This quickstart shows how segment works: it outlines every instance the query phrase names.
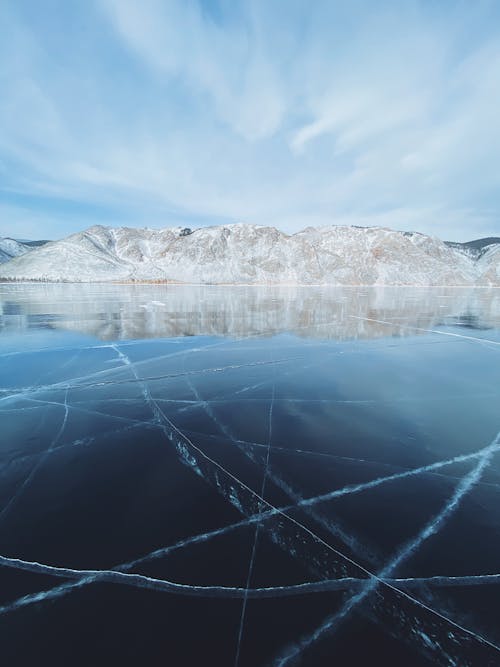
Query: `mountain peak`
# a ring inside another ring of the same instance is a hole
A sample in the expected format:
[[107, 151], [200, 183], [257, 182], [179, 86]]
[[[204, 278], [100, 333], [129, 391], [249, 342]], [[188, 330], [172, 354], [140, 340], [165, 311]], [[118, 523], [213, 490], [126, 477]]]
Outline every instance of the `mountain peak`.
[[[495, 239], [485, 239], [482, 245], [477, 241], [466, 244], [452, 244], [415, 232], [401, 232], [382, 227], [353, 227], [343, 226], [309, 227], [290, 235], [270, 226], [235, 223], [195, 229], [175, 227], [158, 230], [94, 225], [83, 231], [15, 257], [1, 267], [0, 277], [7, 280], [37, 280], [83, 282], [130, 281], [150, 281], [218, 284], [334, 284], [421, 285], [500, 285], [500, 252], [492, 252], [497, 247]], [[478, 253], [478, 246], [488, 251]]]

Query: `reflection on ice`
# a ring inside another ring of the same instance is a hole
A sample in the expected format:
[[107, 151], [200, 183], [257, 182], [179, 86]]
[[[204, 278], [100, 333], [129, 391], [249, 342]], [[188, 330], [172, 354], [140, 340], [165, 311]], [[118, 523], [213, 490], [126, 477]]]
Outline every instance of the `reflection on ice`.
[[286, 331], [307, 337], [347, 339], [352, 338], [375, 338], [390, 335], [407, 335], [407, 327], [434, 328], [440, 324], [465, 327], [472, 331], [499, 326], [500, 294], [498, 289], [369, 287], [363, 289], [340, 287], [255, 287], [116, 285], [87, 285], [84, 290], [81, 285], [49, 284], [0, 284], [0, 326], [7, 331], [31, 329], [61, 329], [77, 331], [106, 340], [208, 335], [241, 336], [258, 333], [273, 334]]
[[[498, 557], [499, 429], [500, 304], [498, 290], [444, 290], [285, 288], [210, 288], [119, 286], [6, 285], [1, 287], [0, 403], [3, 437], [0, 447], [0, 579], [6, 582], [0, 603], [0, 621], [8, 630], [7, 652], [31, 651], [23, 638], [36, 632], [33, 609], [46, 619], [72, 615], [76, 628], [59, 641], [60, 651], [76, 642], [91, 618], [106, 619], [106, 637], [121, 637], [116, 654], [125, 660], [131, 648], [122, 629], [129, 622], [130, 636], [148, 636], [148, 628], [169, 609], [170, 627], [144, 649], [152, 659], [167, 643], [175, 661], [193, 665], [204, 658], [183, 640], [183, 618], [207, 636], [222, 665], [330, 664], [333, 658], [362, 665], [376, 651], [384, 665], [499, 665], [500, 635], [491, 620], [498, 612]], [[447, 569], [449, 544], [461, 544], [463, 570]], [[353, 646], [347, 639], [355, 626], [368, 640], [365, 646]], [[89, 656], [104, 640], [97, 630], [88, 641]], [[484, 541], [480, 554], [471, 539], [480, 526]], [[139, 612], [140, 599], [148, 600], [146, 611]], [[105, 607], [117, 601], [111, 616]]]

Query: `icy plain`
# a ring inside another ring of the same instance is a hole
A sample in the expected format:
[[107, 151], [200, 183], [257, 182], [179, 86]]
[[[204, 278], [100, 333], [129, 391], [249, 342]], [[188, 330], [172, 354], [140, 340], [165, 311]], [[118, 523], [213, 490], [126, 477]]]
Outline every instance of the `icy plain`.
[[500, 661], [500, 289], [439, 288], [226, 287], [0, 284], [0, 636], [3, 658], [8, 665], [213, 664], [230, 667], [351, 665], [492, 667]]

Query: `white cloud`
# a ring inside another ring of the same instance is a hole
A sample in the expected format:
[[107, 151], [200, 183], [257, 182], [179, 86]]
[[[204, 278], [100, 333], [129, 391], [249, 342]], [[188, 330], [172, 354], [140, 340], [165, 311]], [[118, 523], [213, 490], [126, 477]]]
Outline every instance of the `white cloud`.
[[197, 3], [175, 0], [165, 3], [158, 0], [104, 0], [102, 5], [122, 38], [161, 75], [183, 78], [186, 85], [207, 93], [215, 106], [218, 116], [246, 139], [257, 140], [273, 134], [278, 128], [285, 112], [285, 102], [280, 91], [281, 81], [273, 70], [272, 62], [266, 57], [266, 45], [262, 43], [259, 32], [252, 24], [232, 26], [229, 31], [218, 25], [205, 14]]
[[[196, 220], [233, 220], [276, 225], [292, 231], [309, 224], [380, 224], [423, 231], [447, 238], [464, 238], [499, 233], [500, 125], [498, 121], [500, 62], [497, 32], [488, 5], [460, 6], [446, 12], [422, 3], [372, 3], [289, 2], [285, 12], [279, 3], [221, 3], [219, 15], [212, 15], [195, 0], [99, 0], [67, 10], [76, 13], [71, 22], [60, 26], [44, 19], [42, 9], [22, 12], [14, 1], [2, 15], [7, 37], [0, 46], [0, 75], [5, 94], [0, 107], [0, 175], [4, 184], [4, 208], [17, 225], [54, 222], [54, 234], [65, 228], [63, 209], [74, 206], [66, 228], [120, 219], [120, 210], [128, 224], [175, 224], [177, 215]], [[87, 33], [75, 27], [89, 25]]]

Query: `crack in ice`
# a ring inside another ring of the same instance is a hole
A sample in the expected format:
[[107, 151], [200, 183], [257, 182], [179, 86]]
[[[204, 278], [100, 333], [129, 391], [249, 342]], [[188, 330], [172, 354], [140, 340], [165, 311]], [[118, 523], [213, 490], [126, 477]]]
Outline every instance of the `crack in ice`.
[[[481, 478], [484, 471], [490, 464], [493, 457], [500, 447], [500, 431], [494, 440], [489, 446], [485, 447], [479, 461], [473, 469], [463, 477], [446, 506], [418, 533], [416, 537], [409, 541], [397, 554], [377, 575], [373, 576], [365, 583], [360, 592], [349, 599], [339, 611], [329, 617], [312, 633], [308, 636], [303, 638], [286, 653], [277, 659], [274, 663], [275, 667], [282, 667], [301, 654], [324, 635], [333, 629], [350, 614], [352, 610], [361, 603], [382, 584], [388, 585], [387, 580], [401, 564], [415, 553], [425, 541], [438, 532]], [[463, 631], [500, 652], [500, 648], [485, 638], [462, 626], [457, 623], [451, 623]], [[436, 610], [419, 601], [422, 607], [450, 622], [452, 622]], [[400, 591], [404, 595], [409, 597], [407, 593]]]
[[100, 438], [107, 436], [120, 434], [141, 426], [147, 426], [158, 427], [158, 423], [151, 421], [131, 420], [129, 425], [116, 429], [111, 429], [106, 431], [102, 431], [97, 435], [78, 438], [73, 441], [57, 446], [52, 447], [50, 450], [45, 450], [32, 454], [15, 456], [4, 463], [0, 464], [0, 474], [4, 473], [10, 466], [29, 461], [33, 459], [37, 459], [46, 455], [52, 455], [66, 449], [81, 447], [85, 447], [95, 442]]
[[[237, 642], [237, 647], [234, 665], [238, 667], [245, 620], [247, 603], [249, 594], [249, 590], [252, 576], [261, 522], [258, 522], [256, 525], [245, 589], [245, 594], [243, 600]], [[274, 379], [272, 393], [269, 407], [268, 420], [268, 438], [266, 456], [260, 495], [264, 498], [265, 494], [271, 448], [272, 436], [272, 418], [275, 401], [276, 387], [275, 376]]]
[[[117, 565], [114, 569], [126, 571], [147, 562], [164, 557], [176, 550], [195, 544], [208, 541], [219, 536], [226, 535], [231, 532], [263, 521], [297, 507], [297, 503], [279, 508], [273, 508], [246, 518], [240, 521], [218, 529], [184, 539], [175, 544], [160, 548], [146, 555], [124, 564]], [[354, 486], [346, 486], [330, 493], [303, 500], [302, 503], [307, 502], [311, 504], [323, 502], [325, 497], [333, 494], [337, 497], [360, 492], [366, 488], [372, 488], [374, 483], [379, 484], [392, 481], [402, 475], [417, 474], [428, 472], [430, 468], [442, 467], [454, 464], [457, 460], [464, 461], [481, 457], [491, 445], [473, 453], [438, 462], [403, 473], [382, 478]], [[446, 585], [446, 581], [449, 581], [451, 586], [456, 580], [458, 586], [461, 581], [465, 582], [472, 577], [432, 577], [421, 579], [417, 578], [388, 580], [383, 583], [400, 583], [404, 586], [427, 582]], [[484, 577], [492, 577], [491, 582], [500, 575], [475, 575], [475, 579], [480, 576], [486, 584], [488, 580]], [[77, 584], [69, 584], [64, 587], [64, 592], [70, 592]], [[359, 566], [368, 577], [376, 576]], [[494, 453], [500, 449], [500, 444], [496, 444], [492, 451]], [[360, 581], [353, 578], [344, 578], [344, 580], [353, 582]], [[92, 583], [92, 579], [84, 583]], [[80, 582], [79, 586], [86, 585]]]
[[[182, 439], [183, 439], [207, 461], [213, 464], [231, 478], [239, 485], [248, 491], [266, 506], [272, 508], [261, 512], [261, 506], [259, 505], [259, 512], [255, 516], [253, 523], [257, 523], [257, 526], [265, 519], [267, 515], [281, 514], [285, 517], [310, 534], [314, 539], [318, 540], [335, 553], [351, 562], [363, 571], [364, 571], [369, 579], [369, 583], [367, 585], [365, 580], [356, 580], [359, 582], [361, 581], [365, 588], [371, 587], [371, 581], [375, 580], [374, 588], [380, 584], [388, 585], [401, 593], [403, 593], [389, 583], [391, 581], [400, 581], [402, 586], [404, 582], [417, 581], [416, 579], [410, 580], [392, 580], [389, 578], [384, 579], [384, 578], [370, 573], [366, 570], [330, 545], [322, 540], [305, 526], [291, 517], [285, 514], [286, 511], [303, 503], [307, 506], [311, 506], [317, 502], [323, 502], [328, 499], [332, 499], [341, 495], [345, 495], [351, 493], [356, 493], [366, 488], [373, 488], [384, 482], [402, 478], [422, 472], [426, 472], [441, 466], [480, 457], [480, 460], [475, 469], [469, 475], [465, 476], [463, 480], [465, 485], [465, 480], [471, 476], [475, 470], [480, 470], [475, 481], [472, 476], [471, 478], [471, 485], [473, 486], [478, 482], [482, 472], [481, 466], [482, 462], [486, 460], [486, 454], [482, 455], [478, 452], [468, 455], [462, 455], [450, 460], [446, 462], [439, 462], [416, 469], [377, 479], [365, 484], [351, 485], [320, 496], [316, 496], [315, 498], [304, 499], [294, 505], [291, 505], [281, 509], [275, 508], [265, 501], [262, 493], [260, 496], [253, 491], [240, 480], [219, 464], [206, 455], [202, 450], [195, 446], [188, 436], [179, 429], [164, 413], [159, 406], [157, 401], [152, 398], [145, 382], [153, 378], [140, 378], [135, 370], [135, 366], [126, 355], [123, 355], [123, 363], [130, 366], [136, 380], [144, 385], [143, 394], [146, 401], [150, 406], [158, 421], [162, 423], [162, 427], [165, 434], [168, 439], [175, 444], [173, 437], [173, 431], [177, 432]], [[414, 602], [443, 618], [453, 624], [451, 620], [443, 616], [438, 612], [430, 608], [425, 605], [414, 598], [408, 597]], [[233, 589], [239, 591], [237, 596], [243, 595], [243, 599], [245, 599], [245, 591], [247, 591], [246, 596], [251, 595], [250, 591], [255, 590], [264, 590], [262, 589], [249, 589], [247, 581], [247, 585], [245, 589]], [[309, 582], [300, 586], [319, 586], [322, 584], [326, 584], [329, 582]], [[68, 585], [75, 587], [83, 585], [83, 580], [81, 579]], [[67, 413], [68, 409], [67, 402], [67, 392], [71, 387], [66, 387], [62, 386], [61, 388], [66, 388], [66, 407], [65, 422], [67, 419]], [[225, 587], [199, 587], [197, 588], [220, 589]], [[290, 590], [290, 587], [275, 587], [275, 590], [282, 589], [286, 589]], [[428, 535], [424, 535], [423, 539], [427, 539], [434, 532], [430, 532]], [[435, 522], [435, 530], [438, 530], [440, 524]], [[460, 336], [457, 334], [447, 334], [467, 338], [473, 338], [471, 337]], [[164, 580], [154, 580], [150, 578], [144, 578], [156, 582]], [[485, 576], [496, 577], [500, 575], [482, 575]], [[461, 629], [471, 634], [469, 630], [462, 628]], [[477, 637], [482, 641], [486, 641], [478, 636]], [[174, 582], [166, 582], [168, 583], [176, 585]], [[372, 589], [370, 588], [366, 594], [367, 595]], [[446, 333], [437, 331], [434, 333]], [[351, 582], [357, 581], [351, 578]], [[483, 341], [483, 339], [474, 339], [476, 340]], [[270, 449], [270, 444], [268, 450], [268, 456]], [[479, 451], [484, 453], [484, 449]], [[363, 591], [357, 595], [362, 595]], [[144, 576], [142, 575], [132, 575], [135, 576]], [[460, 502], [461, 496], [457, 502]], [[450, 512], [454, 511], [452, 507]], [[190, 374], [194, 374], [194, 372], [190, 372]], [[61, 436], [59, 434], [56, 439]], [[441, 581], [445, 581], [442, 577]], [[419, 547], [416, 545], [415, 549]], [[354, 585], [361, 585], [358, 583]], [[385, 569], [381, 572], [384, 573]], [[205, 369], [206, 371], [211, 369]], [[120, 354], [116, 348], [115, 349]], [[229, 588], [228, 590], [233, 590]]]
[[50, 453], [57, 444], [62, 436], [66, 427], [69, 413], [68, 396], [68, 390], [66, 390], [64, 404], [63, 403], [64, 411], [63, 420], [57, 433], [48, 447], [34, 466], [29, 474], [24, 481], [1, 511], [0, 514], [0, 522], [2, 521], [23, 494], [24, 492], [29, 486], [37, 472], [43, 465]]
[[[140, 377], [138, 375], [132, 380], [127, 378], [111, 380], [104, 380], [93, 382], [79, 384], [73, 383], [58, 383], [50, 385], [35, 386], [20, 388], [2, 388], [1, 391], [14, 391], [17, 393], [0, 398], [0, 402], [8, 399], [15, 398], [31, 393], [38, 393], [41, 391], [52, 391], [56, 389], [64, 390], [65, 389], [85, 389], [113, 385], [129, 384], [132, 382], [146, 382], [173, 379], [195, 375], [199, 375], [224, 372], [228, 370], [238, 370], [242, 368], [255, 367], [266, 365], [287, 363], [298, 359], [298, 357], [290, 357], [271, 361], [256, 361], [243, 364], [231, 364], [223, 366], [208, 368], [194, 369], [189, 371], [169, 373], [161, 375]], [[129, 360], [128, 366], [134, 367], [136, 365]]]
[[392, 326], [392, 327], [397, 326], [404, 329], [419, 331], [454, 337], [481, 343], [488, 343], [493, 345], [500, 346], [500, 342], [482, 338], [449, 332], [442, 331], [437, 329], [427, 329], [410, 325], [405, 325], [389, 321], [370, 318], [353, 315], [349, 315], [350, 318]]

